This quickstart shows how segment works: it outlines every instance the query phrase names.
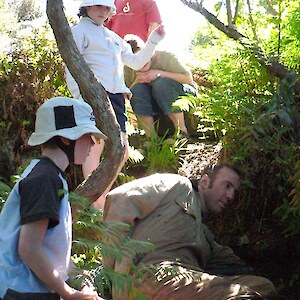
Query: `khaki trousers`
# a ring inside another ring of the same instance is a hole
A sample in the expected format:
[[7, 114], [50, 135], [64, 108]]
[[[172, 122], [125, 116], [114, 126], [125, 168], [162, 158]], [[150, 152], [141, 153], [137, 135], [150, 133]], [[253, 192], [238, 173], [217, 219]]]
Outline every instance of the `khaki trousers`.
[[116, 295], [113, 300], [142, 299], [140, 292], [144, 293], [148, 297], [145, 299], [160, 300], [218, 300], [249, 299], [285, 299], [278, 295], [273, 284], [267, 278], [250, 275], [228, 276], [215, 276], [204, 272], [192, 270], [181, 266], [173, 266], [169, 263], [162, 263], [158, 266], [158, 270], [154, 277], [142, 280], [138, 287], [134, 288], [132, 294], [128, 296], [124, 296]]

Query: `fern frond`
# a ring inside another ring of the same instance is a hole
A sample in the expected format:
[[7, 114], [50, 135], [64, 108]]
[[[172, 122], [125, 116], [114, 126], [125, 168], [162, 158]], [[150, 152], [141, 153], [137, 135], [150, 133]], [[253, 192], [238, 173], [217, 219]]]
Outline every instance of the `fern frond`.
[[123, 241], [123, 242], [120, 248], [121, 252], [123, 253], [127, 256], [133, 258], [138, 254], [144, 254], [145, 252], [149, 252], [154, 250], [155, 248], [155, 246], [151, 243], [143, 241], [137, 240], [132, 239], [128, 237], [126, 237]]

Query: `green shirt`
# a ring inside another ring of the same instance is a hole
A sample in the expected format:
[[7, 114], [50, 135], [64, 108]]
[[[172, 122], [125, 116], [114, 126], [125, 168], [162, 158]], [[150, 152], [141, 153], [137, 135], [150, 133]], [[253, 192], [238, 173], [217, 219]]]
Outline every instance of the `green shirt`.
[[[181, 63], [175, 55], [169, 52], [163, 51], [157, 51], [155, 52], [157, 55], [152, 56], [150, 69], [153, 69], [165, 71], [176, 73], [186, 74], [190, 72], [189, 71], [187, 67]], [[131, 88], [132, 85], [136, 77], [136, 71], [126, 66], [125, 65], [124, 72], [125, 82], [127, 87]]]

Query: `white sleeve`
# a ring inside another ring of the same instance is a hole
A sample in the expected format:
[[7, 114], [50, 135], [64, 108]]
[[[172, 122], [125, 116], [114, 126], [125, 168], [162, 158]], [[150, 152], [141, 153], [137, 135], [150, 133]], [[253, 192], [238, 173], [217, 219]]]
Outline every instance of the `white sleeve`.
[[124, 64], [134, 70], [138, 70], [142, 68], [147, 62], [149, 62], [155, 51], [155, 48], [157, 45], [162, 39], [162, 37], [155, 31], [153, 31], [150, 35], [146, 43], [144, 48], [137, 53], [133, 55], [130, 45], [126, 42], [124, 40], [124, 52], [122, 52], [122, 60]]

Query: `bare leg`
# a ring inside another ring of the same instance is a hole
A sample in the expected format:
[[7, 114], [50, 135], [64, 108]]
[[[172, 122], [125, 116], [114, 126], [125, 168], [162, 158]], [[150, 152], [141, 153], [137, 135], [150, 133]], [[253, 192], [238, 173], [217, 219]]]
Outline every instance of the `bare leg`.
[[138, 122], [143, 130], [144, 130], [147, 137], [150, 137], [153, 130], [154, 133], [154, 118], [151, 116], [143, 115], [139, 115], [138, 117], [137, 115]]
[[120, 165], [119, 166], [115, 176], [101, 196], [94, 202], [92, 203], [91, 207], [97, 209], [104, 209], [105, 199], [105, 198], [107, 194], [110, 190], [118, 175], [119, 174], [128, 158], [128, 150], [129, 146], [128, 143], [128, 139], [126, 133], [122, 132], [121, 133], [121, 139], [124, 145], [125, 149], [124, 157]]
[[98, 166], [100, 161], [100, 157], [103, 151], [104, 146], [105, 144], [104, 140], [101, 140], [100, 143], [99, 143], [95, 141], [95, 143], [91, 148], [90, 152], [82, 166], [82, 170], [84, 178], [85, 180]]
[[181, 132], [187, 133], [187, 129], [185, 123], [184, 117], [184, 113], [183, 112], [180, 112], [176, 113], [169, 113], [167, 114], [170, 119], [172, 122], [176, 130], [177, 126], [179, 128]]

